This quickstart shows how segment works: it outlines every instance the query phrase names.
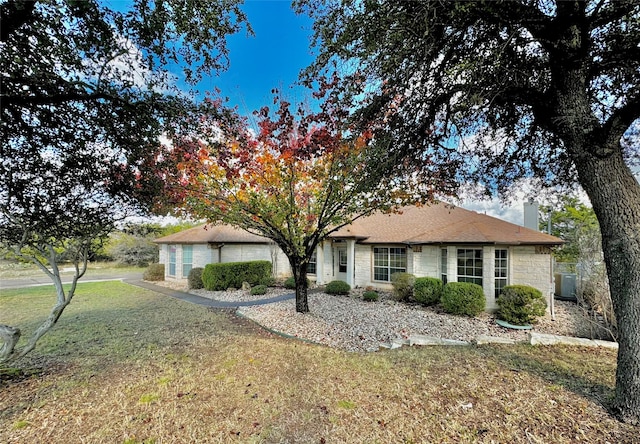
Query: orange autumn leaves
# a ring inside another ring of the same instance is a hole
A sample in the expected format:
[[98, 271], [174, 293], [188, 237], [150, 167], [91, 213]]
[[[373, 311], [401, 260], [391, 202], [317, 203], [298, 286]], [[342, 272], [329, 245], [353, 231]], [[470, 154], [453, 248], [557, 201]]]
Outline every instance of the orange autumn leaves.
[[[345, 138], [335, 119], [327, 113], [307, 113], [299, 111], [295, 117], [289, 110], [290, 104], [281, 100], [273, 118], [266, 108], [257, 113], [259, 119], [257, 131], [250, 129], [245, 120], [238, 118], [236, 127], [227, 135], [216, 129], [216, 122], [203, 120], [203, 132], [195, 137], [181, 139], [174, 144], [176, 176], [168, 188], [174, 200], [182, 210], [196, 216], [261, 229], [267, 224], [273, 229], [284, 230], [295, 236], [303, 236], [318, 229], [319, 220], [329, 216], [328, 211], [336, 206], [332, 202], [354, 187], [351, 183], [358, 177], [358, 171], [366, 168], [364, 153], [371, 140], [370, 133], [350, 140]], [[329, 224], [319, 221], [324, 226]]]

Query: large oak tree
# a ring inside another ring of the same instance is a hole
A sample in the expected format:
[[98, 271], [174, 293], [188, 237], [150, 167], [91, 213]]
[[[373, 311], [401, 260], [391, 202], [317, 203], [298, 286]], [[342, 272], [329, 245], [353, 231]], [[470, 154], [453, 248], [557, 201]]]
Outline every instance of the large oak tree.
[[[178, 87], [179, 79], [166, 70], [175, 64], [185, 65], [184, 84], [195, 81], [202, 75], [226, 67], [226, 36], [241, 29], [246, 20], [235, 0], [201, 2], [193, 0], [152, 2], [135, 0], [118, 11], [99, 1], [48, 0], [44, 1], [6, 0], [0, 3], [0, 117], [0, 242], [13, 250], [16, 255], [34, 262], [53, 279], [56, 289], [56, 302], [49, 316], [24, 345], [17, 344], [21, 332], [16, 328], [0, 324], [0, 362], [17, 359], [33, 349], [37, 340], [53, 326], [72, 299], [77, 281], [84, 273], [90, 248], [110, 231], [117, 220], [130, 213], [148, 210], [161, 186], [153, 171], [162, 157], [163, 147], [160, 136], [188, 126], [197, 106]], [[69, 290], [62, 286], [58, 265], [62, 253], [72, 260], [75, 270], [73, 282]]]
[[[465, 167], [458, 170], [458, 180], [482, 182], [490, 193], [503, 191], [519, 177], [536, 177], [548, 184], [578, 182], [589, 196], [601, 228], [603, 248], [619, 330], [619, 348], [614, 409], [624, 421], [640, 423], [640, 226], [640, 187], [630, 168], [638, 152], [638, 130], [640, 114], [640, 3], [634, 0], [601, 0], [421, 1], [349, 0], [341, 1], [299, 0], [297, 7], [315, 17], [315, 35], [320, 53], [315, 63], [306, 73], [309, 80], [322, 70], [339, 70], [353, 89], [361, 117], [383, 116], [387, 124], [385, 132], [396, 139], [395, 148], [406, 153], [420, 151], [435, 159], [462, 161]], [[353, 74], [366, 77], [365, 88], [358, 88]]]

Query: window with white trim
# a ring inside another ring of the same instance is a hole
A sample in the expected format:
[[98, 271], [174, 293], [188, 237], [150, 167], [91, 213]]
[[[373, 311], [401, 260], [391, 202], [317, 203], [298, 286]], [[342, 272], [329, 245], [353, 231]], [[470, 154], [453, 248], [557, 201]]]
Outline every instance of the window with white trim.
[[444, 285], [448, 281], [447, 277], [448, 259], [448, 252], [446, 248], [442, 248], [444, 249], [441, 249], [441, 279]]
[[182, 276], [187, 278], [193, 266], [193, 245], [182, 245]]
[[314, 251], [309, 261], [307, 268], [307, 273], [310, 274], [316, 274], [317, 272], [317, 255], [316, 251]]
[[401, 247], [374, 247], [374, 281], [378, 281], [391, 282], [391, 274], [398, 272], [406, 272], [407, 268], [407, 258], [406, 249]]
[[508, 283], [508, 249], [495, 249], [495, 264], [494, 268], [495, 286], [495, 296], [497, 299], [502, 290]]
[[457, 266], [458, 282], [468, 282], [477, 284], [481, 286], [483, 285], [483, 249], [465, 249], [459, 248], [457, 251]]
[[338, 250], [339, 262], [339, 272], [342, 273], [346, 273], [347, 271], [347, 253], [346, 249], [340, 249]]
[[176, 246], [174, 245], [170, 245], [169, 248], [169, 266], [168, 275], [174, 277], [176, 276]]

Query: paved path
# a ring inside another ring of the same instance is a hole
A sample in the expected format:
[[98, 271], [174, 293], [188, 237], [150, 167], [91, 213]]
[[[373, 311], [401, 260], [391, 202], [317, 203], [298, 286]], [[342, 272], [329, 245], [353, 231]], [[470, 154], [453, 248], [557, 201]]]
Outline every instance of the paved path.
[[[42, 273], [41, 275], [27, 276], [19, 278], [9, 278], [11, 279], [0, 278], [0, 290], [21, 288], [37, 286], [53, 286], [54, 284], [49, 277]], [[133, 280], [142, 278], [142, 273], [138, 272], [106, 273], [101, 273], [97, 271], [85, 274], [78, 282], [80, 283], [95, 282], [118, 280]], [[70, 283], [74, 275], [68, 274], [62, 274], [62, 283]]]
[[125, 279], [124, 282], [133, 285], [176, 298], [188, 302], [214, 308], [236, 308], [242, 306], [252, 306], [268, 304], [296, 298], [294, 293], [287, 294], [271, 298], [253, 301], [241, 302], [240, 301], [234, 302], [218, 301], [169, 288], [152, 284], [138, 279]]

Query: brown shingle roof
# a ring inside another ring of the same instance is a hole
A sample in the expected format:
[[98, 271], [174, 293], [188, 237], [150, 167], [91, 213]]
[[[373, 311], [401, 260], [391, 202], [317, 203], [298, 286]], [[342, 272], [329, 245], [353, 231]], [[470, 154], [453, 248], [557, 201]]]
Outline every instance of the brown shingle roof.
[[330, 235], [332, 238], [355, 238], [364, 243], [434, 244], [447, 243], [472, 243], [514, 245], [557, 245], [564, 242], [559, 238], [489, 216], [442, 203], [429, 206], [410, 206], [402, 208], [398, 213], [385, 214], [379, 213], [360, 219]]
[[268, 243], [272, 241], [264, 237], [256, 235], [240, 229], [235, 228], [229, 225], [214, 225], [206, 224], [156, 239], [155, 243], [162, 243], [171, 244], [175, 243], [182, 244], [223, 243]]
[[[360, 243], [373, 244], [442, 244], [461, 243], [514, 245], [558, 245], [564, 242], [559, 238], [492, 217], [443, 203], [426, 206], [410, 206], [402, 208], [399, 212], [390, 214], [378, 213], [359, 219], [331, 234], [329, 238], [356, 238]], [[175, 243], [188, 244], [211, 243], [269, 243], [269, 239], [226, 225], [203, 225], [154, 240], [158, 243]]]

